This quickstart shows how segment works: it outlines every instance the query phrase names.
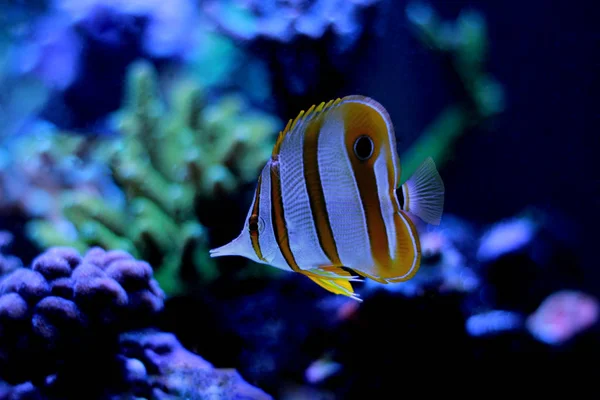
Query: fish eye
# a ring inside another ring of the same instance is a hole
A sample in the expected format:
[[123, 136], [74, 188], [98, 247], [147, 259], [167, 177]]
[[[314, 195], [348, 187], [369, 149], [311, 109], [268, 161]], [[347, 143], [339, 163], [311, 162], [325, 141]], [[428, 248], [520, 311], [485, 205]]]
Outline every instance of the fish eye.
[[366, 135], [362, 135], [355, 140], [354, 147], [354, 152], [359, 160], [364, 161], [370, 158], [373, 154], [374, 146], [372, 139]]
[[262, 223], [262, 219], [260, 218], [255, 214], [254, 214], [252, 215], [251, 215], [248, 221], [248, 228], [251, 235], [256, 235], [261, 231], [264, 226], [264, 223]]

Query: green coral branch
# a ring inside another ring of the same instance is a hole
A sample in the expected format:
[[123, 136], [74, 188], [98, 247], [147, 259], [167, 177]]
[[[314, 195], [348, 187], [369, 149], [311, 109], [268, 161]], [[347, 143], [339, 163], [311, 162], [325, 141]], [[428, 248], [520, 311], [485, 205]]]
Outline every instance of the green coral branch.
[[57, 239], [66, 236], [55, 221], [35, 220], [27, 227], [30, 237], [44, 247], [52, 245], [71, 245], [83, 251], [94, 244], [109, 249], [121, 248], [152, 263], [156, 267], [155, 276], [167, 294], [174, 295], [185, 291], [189, 284], [183, 280], [181, 273], [183, 263], [191, 262], [202, 282], [207, 283], [220, 276], [215, 260], [209, 257], [207, 229], [200, 224], [195, 207], [199, 199], [217, 199], [220, 194], [233, 192], [241, 186], [255, 179], [260, 169], [268, 159], [277, 132], [281, 125], [279, 120], [267, 114], [248, 112], [249, 106], [240, 96], [229, 96], [209, 105], [205, 104], [202, 92], [192, 81], [182, 79], [173, 89], [170, 99], [171, 110], [161, 103], [157, 73], [148, 62], [136, 62], [129, 69], [124, 108], [113, 116], [120, 135], [96, 149], [98, 157], [107, 160], [113, 178], [125, 195], [125, 204], [119, 205], [104, 198], [73, 190], [62, 192], [61, 212], [76, 233], [66, 239]]
[[486, 119], [504, 111], [504, 95], [502, 86], [490, 75], [485, 70], [485, 62], [489, 46], [485, 21], [482, 15], [474, 11], [462, 11], [455, 22], [441, 20], [432, 7], [422, 3], [412, 3], [407, 8], [407, 17], [416, 35], [426, 47], [431, 48], [436, 52], [448, 56], [454, 69], [466, 91], [468, 98], [456, 105], [452, 105], [445, 109], [431, 125], [427, 127], [422, 135], [403, 155], [402, 181], [410, 177], [427, 156], [432, 156], [440, 168], [450, 157], [453, 143], [470, 128]]
[[470, 124], [470, 119], [467, 113], [459, 106], [451, 106], [444, 110], [421, 134], [416, 142], [402, 156], [402, 181], [405, 181], [422, 164], [426, 157], [432, 156], [438, 165], [442, 165], [447, 161], [451, 154], [448, 150], [452, 144], [467, 128]]

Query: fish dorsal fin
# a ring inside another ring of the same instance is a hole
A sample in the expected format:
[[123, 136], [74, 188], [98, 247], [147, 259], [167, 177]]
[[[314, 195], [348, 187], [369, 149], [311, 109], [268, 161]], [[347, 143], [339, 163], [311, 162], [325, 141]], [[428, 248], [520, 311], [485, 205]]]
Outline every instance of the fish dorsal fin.
[[302, 124], [324, 112], [329, 110], [340, 103], [344, 99], [338, 98], [327, 102], [323, 102], [318, 105], [313, 105], [306, 111], [302, 110], [295, 119], [290, 119], [284, 129], [279, 134], [273, 150], [272, 156], [274, 157], [278, 155], [280, 150], [281, 145], [287, 135], [292, 133], [298, 125]]

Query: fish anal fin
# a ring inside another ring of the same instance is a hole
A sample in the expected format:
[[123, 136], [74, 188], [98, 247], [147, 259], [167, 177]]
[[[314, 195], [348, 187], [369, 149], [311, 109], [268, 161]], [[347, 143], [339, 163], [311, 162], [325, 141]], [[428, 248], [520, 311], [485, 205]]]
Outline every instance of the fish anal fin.
[[344, 295], [352, 298], [359, 301], [362, 301], [358, 295], [354, 293], [354, 290], [349, 280], [345, 278], [328, 278], [310, 274], [305, 275], [314, 282], [323, 288], [332, 293], [340, 295]]

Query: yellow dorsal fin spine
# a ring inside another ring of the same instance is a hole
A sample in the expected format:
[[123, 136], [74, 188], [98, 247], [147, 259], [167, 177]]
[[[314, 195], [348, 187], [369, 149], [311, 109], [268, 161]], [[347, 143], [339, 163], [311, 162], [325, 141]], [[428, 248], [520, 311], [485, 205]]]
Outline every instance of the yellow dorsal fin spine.
[[286, 135], [293, 131], [293, 130], [298, 124], [307, 120], [323, 112], [327, 111], [331, 108], [339, 104], [342, 100], [340, 97], [335, 100], [331, 100], [327, 103], [323, 102], [317, 106], [313, 105], [306, 111], [302, 110], [294, 120], [290, 119], [287, 124], [285, 128], [279, 133], [277, 140], [273, 149], [272, 156], [275, 157], [279, 154], [280, 147]]

